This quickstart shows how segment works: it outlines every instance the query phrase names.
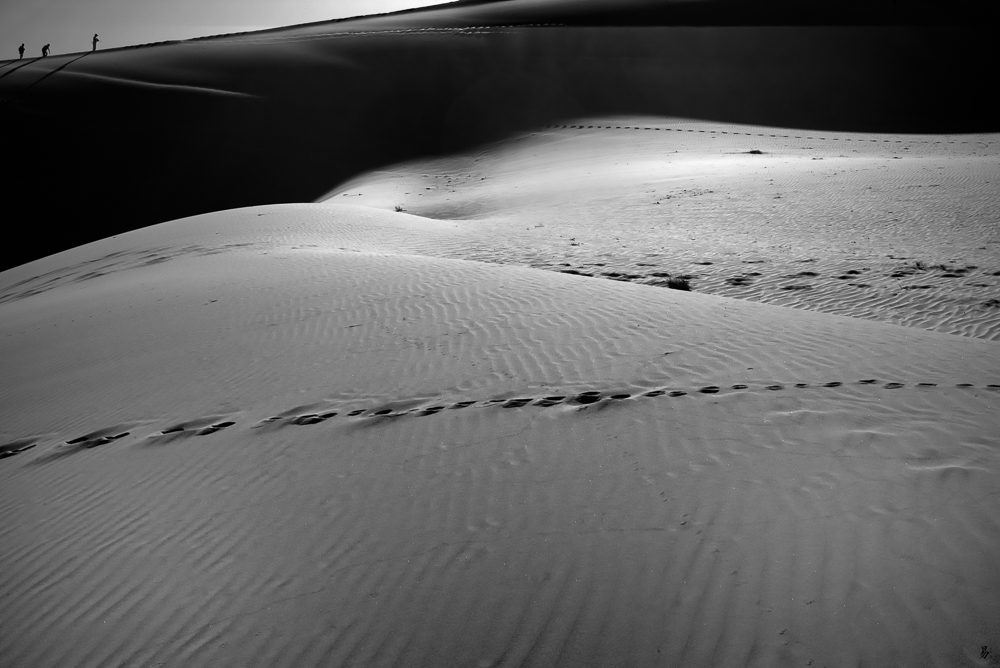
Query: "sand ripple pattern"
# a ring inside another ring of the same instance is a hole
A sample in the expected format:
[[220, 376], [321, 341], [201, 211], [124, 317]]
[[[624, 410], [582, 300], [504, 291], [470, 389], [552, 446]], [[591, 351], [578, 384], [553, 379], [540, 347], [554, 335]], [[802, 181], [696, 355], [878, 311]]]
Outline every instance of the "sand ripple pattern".
[[471, 234], [457, 224], [368, 207], [294, 205], [222, 212], [136, 231], [5, 273], [7, 301], [0, 305], [0, 598], [0, 657], [15, 666], [285, 666], [930, 665], [976, 665], [982, 646], [998, 647], [1000, 502], [995, 492], [1000, 459], [1000, 372], [995, 343], [758, 303], [525, 268], [426, 256], [415, 248], [459, 244]]
[[988, 340], [1000, 340], [1000, 269], [995, 246], [1000, 243], [998, 135], [878, 135], [805, 131], [656, 118], [599, 118], [551, 126], [471, 155], [409, 163], [361, 177], [332, 193], [328, 201], [390, 209], [398, 205], [410, 214], [458, 223], [464, 232], [447, 241], [413, 245], [413, 251], [437, 256], [534, 267], [582, 276], [664, 287], [670, 278], [686, 278], [694, 291], [884, 322]]
[[[373, 416], [272, 431], [235, 427], [198, 439], [124, 441], [70, 460], [3, 470], [5, 546], [6, 573], [0, 592], [19, 612], [6, 618], [0, 649], [13, 665], [116, 665], [239, 666], [261, 661], [277, 666], [595, 665], [865, 665], [891, 663], [946, 666], [995, 642], [997, 575], [993, 558], [1000, 543], [1000, 515], [991, 489], [1000, 443], [981, 435], [983, 414], [1000, 415], [1000, 393], [951, 386], [893, 391], [880, 384], [844, 384], [837, 387], [727, 390], [654, 400], [612, 399], [547, 409], [441, 410], [431, 419], [377, 421]], [[28, 511], [39, 521], [17, 522]]]

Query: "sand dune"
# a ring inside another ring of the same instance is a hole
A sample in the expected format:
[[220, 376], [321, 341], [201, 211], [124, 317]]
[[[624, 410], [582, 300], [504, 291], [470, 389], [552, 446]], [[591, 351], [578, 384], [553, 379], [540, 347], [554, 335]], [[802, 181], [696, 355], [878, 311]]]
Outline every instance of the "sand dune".
[[[996, 57], [987, 27], [827, 27], [850, 5], [824, 5], [820, 27], [748, 27], [786, 4], [768, 4], [749, 22], [745, 3], [617, 3], [550, 0], [509, 0], [41, 60], [0, 64], [0, 117], [10, 131], [5, 204], [32, 237], [5, 253], [0, 280], [0, 666], [429, 666], [988, 666], [1000, 663], [1000, 495], [1000, 320], [996, 118], [986, 96]], [[873, 3], [872, 23], [896, 23], [897, 5]], [[683, 15], [738, 27], [663, 25]], [[683, 276], [695, 292], [662, 287]]]
[[905, 5], [889, 0], [846, 0], [835, 3], [803, 3], [792, 0], [763, 0], [756, 2], [736, 0], [524, 0], [517, 2], [510, 0], [473, 0], [444, 7], [438, 10], [484, 21], [519, 23], [556, 23], [569, 25], [618, 26], [682, 25], [705, 26], [734, 25], [742, 26], [871, 25], [972, 25], [995, 17], [996, 11], [982, 3], [964, 0], [946, 5], [920, 0]]
[[405, 249], [458, 242], [469, 234], [453, 223], [356, 206], [302, 204], [221, 212], [131, 232], [5, 272], [2, 330], [4, 452], [23, 449], [1, 463], [5, 610], [0, 651], [10, 665], [801, 665], [978, 665], [982, 645], [996, 646], [998, 511], [993, 491], [1000, 375], [994, 343], [764, 304], [537, 270], [415, 255]]
[[[514, 1], [452, 6], [385, 16], [109, 51], [0, 63], [0, 123], [9, 130], [4, 153], [10, 168], [4, 196], [12, 210], [32, 209], [39, 220], [60, 221], [59, 234], [40, 236], [24, 247], [5, 249], [2, 269], [137, 227], [205, 212], [261, 204], [312, 201], [365, 171], [413, 159], [459, 152], [546, 124], [566, 124], [566, 119], [625, 114], [676, 116], [816, 130], [903, 132], [997, 132], [988, 85], [998, 62], [989, 29], [981, 26], [699, 27], [626, 23], [618, 27], [511, 25], [532, 20], [532, 11], [563, 11], [566, 3]], [[79, 222], [82, 212], [99, 212], [87, 226]]]

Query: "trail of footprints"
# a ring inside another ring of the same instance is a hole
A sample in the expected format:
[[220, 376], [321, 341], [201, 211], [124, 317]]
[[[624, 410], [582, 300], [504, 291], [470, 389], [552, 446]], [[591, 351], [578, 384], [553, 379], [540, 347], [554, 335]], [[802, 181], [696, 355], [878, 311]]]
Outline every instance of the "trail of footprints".
[[[624, 393], [607, 393], [593, 390], [580, 392], [573, 395], [556, 395], [540, 397], [499, 398], [477, 401], [463, 401], [447, 405], [434, 405], [398, 410], [390, 408], [357, 409], [344, 413], [344, 417], [391, 418], [407, 416], [430, 416], [445, 410], [455, 410], [473, 407], [486, 408], [492, 407], [511, 408], [535, 407], [544, 408], [565, 404], [574, 405], [580, 408], [603, 401], [611, 402], [648, 397], [676, 397], [701, 394], [717, 394], [724, 391], [755, 390], [748, 384], [733, 384], [727, 388], [711, 385], [693, 389], [655, 389], [636, 394]], [[265, 419], [252, 428], [261, 428], [271, 425], [314, 425], [340, 415], [337, 411], [274, 416]], [[813, 387], [832, 388], [843, 386], [844, 382], [832, 381], [816, 385], [797, 383], [793, 385], [773, 384], [755, 388], [766, 391], [781, 391], [789, 388], [804, 389]], [[896, 382], [884, 382], [880, 388], [889, 390], [904, 388], [907, 384]], [[857, 380], [858, 385], [878, 385], [881, 381], [874, 379]], [[939, 387], [937, 383], [921, 382], [912, 386], [923, 388]], [[954, 386], [960, 388], [976, 388], [972, 383], [961, 383]], [[983, 389], [1000, 390], [1000, 384], [988, 384]]]
[[[306, 426], [318, 424], [338, 416], [379, 420], [400, 418], [406, 416], [431, 416], [446, 410], [459, 410], [473, 407], [484, 408], [494, 407], [509, 408], [546, 408], [562, 405], [572, 406], [579, 410], [586, 410], [590, 405], [665, 396], [672, 398], [702, 394], [709, 395], [733, 391], [781, 391], [789, 389], [832, 388], [843, 386], [843, 382], [832, 381], [818, 384], [803, 383], [766, 385], [755, 387], [745, 384], [733, 384], [727, 387], [711, 385], [686, 389], [655, 389], [635, 394], [602, 392], [593, 390], [567, 395], [536, 396], [519, 398], [497, 398], [485, 400], [467, 400], [445, 405], [422, 406], [405, 409], [386, 407], [356, 409], [343, 413], [333, 411], [272, 416], [253, 425], [251, 429], [277, 428], [291, 425]], [[154, 442], [192, 436], [207, 436], [236, 425], [235, 421], [224, 421], [209, 423], [203, 419], [175, 425], [146, 437]], [[115, 433], [116, 429], [104, 428], [67, 441], [58, 446], [66, 453], [95, 448], [118, 440], [130, 435], [129, 431]], [[40, 439], [27, 438], [0, 445], [0, 459], [8, 458], [34, 448]], [[886, 390], [892, 390], [908, 387], [904, 382], [883, 382], [877, 379], [861, 379], [855, 384]], [[938, 383], [920, 382], [909, 386], [919, 388], [938, 388]], [[987, 384], [978, 388], [1000, 392], [1000, 384]], [[955, 388], [977, 388], [973, 383], [957, 383]]]
[[[876, 143], [937, 144], [992, 144], [993, 142], [986, 140], [932, 140], [900, 139], [896, 140], [855, 137], [832, 137], [809, 135], [797, 135], [762, 133], [669, 127], [641, 126], [580, 125], [572, 125], [548, 124], [540, 127], [548, 129], [586, 129], [664, 131], [745, 136], [818, 140], [841, 141], [855, 143]], [[759, 151], [751, 151], [751, 153], [762, 153]]]

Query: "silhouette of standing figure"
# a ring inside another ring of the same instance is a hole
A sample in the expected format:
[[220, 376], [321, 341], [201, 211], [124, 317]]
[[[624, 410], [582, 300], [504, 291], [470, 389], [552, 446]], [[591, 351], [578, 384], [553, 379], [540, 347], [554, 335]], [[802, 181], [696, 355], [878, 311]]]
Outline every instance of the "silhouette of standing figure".
[[47, 44], [42, 47], [42, 56], [45, 57], [49, 55], [50, 44]]
[[98, 37], [98, 34], [95, 33], [92, 39], [93, 47], [92, 51], [96, 51], [98, 41], [99, 42], [100, 41]]
[[25, 47], [23, 43], [22, 43], [18, 49], [19, 55], [19, 59], [23, 59], [23, 55], [25, 50]]

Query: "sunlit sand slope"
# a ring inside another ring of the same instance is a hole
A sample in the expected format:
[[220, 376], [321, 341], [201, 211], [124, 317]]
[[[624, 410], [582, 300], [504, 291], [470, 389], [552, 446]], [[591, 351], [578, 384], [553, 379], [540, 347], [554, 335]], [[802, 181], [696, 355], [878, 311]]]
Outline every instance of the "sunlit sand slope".
[[349, 206], [289, 205], [221, 212], [124, 234], [0, 274], [0, 426], [1, 657], [7, 665], [321, 666], [984, 665], [982, 646], [998, 647], [1000, 506], [995, 483], [1000, 464], [1000, 366], [994, 343], [910, 328], [622, 282], [410, 254], [406, 249], [456, 242], [466, 232], [452, 222]]
[[645, 117], [579, 119], [448, 158], [407, 162], [362, 175], [329, 194], [329, 200], [392, 210], [398, 206], [410, 213], [457, 223], [466, 233], [449, 242], [434, 242], [417, 250], [438, 256], [522, 265], [613, 280], [663, 285], [672, 277], [686, 277], [696, 291], [894, 323], [991, 340], [1000, 338], [1000, 134], [922, 135], [823, 132]]

